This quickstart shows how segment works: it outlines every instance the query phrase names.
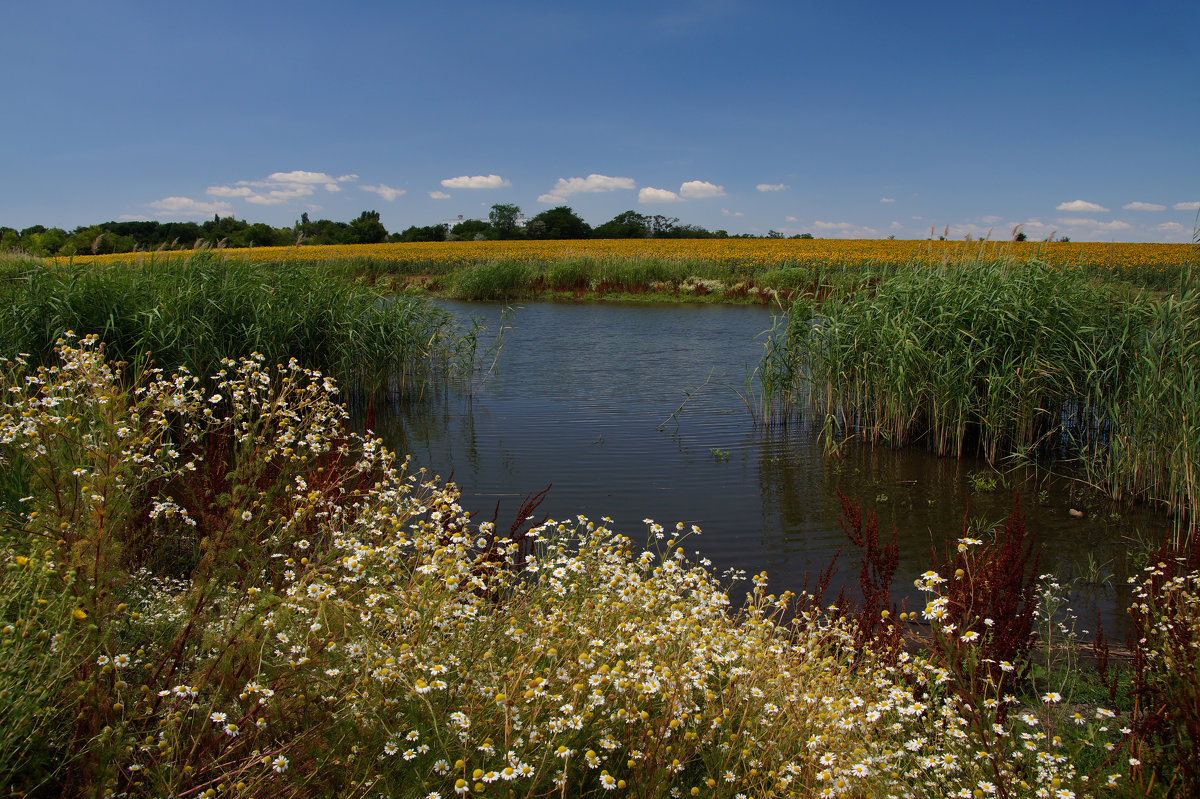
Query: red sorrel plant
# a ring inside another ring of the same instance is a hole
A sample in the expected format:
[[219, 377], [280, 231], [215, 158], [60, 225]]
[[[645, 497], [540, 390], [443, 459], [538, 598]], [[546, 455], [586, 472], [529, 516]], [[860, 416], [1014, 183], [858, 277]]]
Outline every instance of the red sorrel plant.
[[[851, 542], [862, 551], [857, 587], [859, 598], [854, 616], [858, 633], [858, 648], [870, 645], [889, 662], [894, 664], [901, 648], [903, 630], [894, 619], [899, 608], [891, 602], [890, 588], [898, 563], [897, 533], [894, 528], [890, 542], [881, 545], [876, 515], [872, 512], [863, 515], [860, 503], [845, 496], [839, 488], [838, 493], [842, 514], [839, 520], [843, 530]], [[836, 605], [848, 616], [846, 596], [842, 595]]]
[[941, 568], [946, 577], [931, 569], [915, 582], [918, 588], [933, 595], [922, 614], [931, 624], [930, 657], [943, 673], [939, 679], [949, 679], [964, 708], [975, 708], [969, 715], [975, 734], [990, 746], [995, 743], [994, 723], [1003, 723], [1009, 711], [1010, 686], [1028, 674], [1037, 606], [1037, 556], [1032, 554], [1033, 538], [1027, 531], [1018, 498], [1015, 509], [989, 542], [968, 536], [965, 516], [963, 534]]

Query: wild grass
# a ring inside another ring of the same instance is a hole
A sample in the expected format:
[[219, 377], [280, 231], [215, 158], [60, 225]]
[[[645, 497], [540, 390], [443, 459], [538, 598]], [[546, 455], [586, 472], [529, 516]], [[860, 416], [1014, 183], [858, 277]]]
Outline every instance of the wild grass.
[[796, 407], [807, 404], [831, 448], [847, 435], [896, 446], [921, 444], [940, 455], [982, 454], [993, 464], [1011, 457], [1076, 459], [1090, 481], [1117, 497], [1154, 499], [1177, 515], [1179, 531], [1187, 531], [1200, 489], [1196, 476], [1200, 453], [1200, 379], [1195, 371], [1200, 335], [1195, 281], [1185, 275], [1183, 293], [1155, 294], [1038, 263], [971, 259], [932, 267], [897, 270], [854, 288], [834, 291], [818, 301], [793, 306], [784, 345], [769, 350], [764, 372], [792, 372], [796, 379], [779, 393]]
[[729, 294], [725, 281], [730, 274], [713, 264], [691, 261], [674, 261], [662, 259], [615, 259], [569, 258], [555, 261], [504, 259], [474, 263], [462, 267], [427, 285], [437, 292], [456, 299], [500, 301], [541, 296], [547, 293], [597, 297], [641, 294], [702, 296], [714, 291], [719, 296]]
[[[887, 644], [906, 620], [886, 598], [895, 552], [878, 542], [872, 520], [851, 522], [871, 591], [870, 620], [827, 609], [817, 596], [768, 593], [768, 576], [757, 575], [743, 604], [687, 545], [697, 531], [646, 522], [646, 547], [584, 516], [528, 526], [528, 502], [508, 529], [472, 518], [453, 486], [411, 475], [376, 439], [352, 434], [323, 377], [294, 363], [275, 370], [257, 357], [225, 362], [212, 381], [151, 371], [130, 378], [106, 359], [96, 340], [65, 340], [47, 366], [5, 362], [0, 457], [23, 480], [22, 493], [4, 507], [0, 580], [0, 786], [25, 795], [242, 797], [391, 796], [962, 796], [1146, 795], [1146, 785], [1181, 786], [1178, 756], [1192, 745], [1184, 735], [1129, 762], [1130, 741], [1107, 706], [1066, 707], [1061, 689], [1018, 683], [1019, 663], [986, 664], [987, 652], [1025, 652], [988, 647], [1005, 600], [987, 589], [993, 576], [1025, 599], [1023, 575], [1005, 573], [1006, 558], [1025, 550], [1016, 522], [993, 540], [961, 538], [945, 578], [930, 570], [920, 582], [931, 598], [921, 617], [947, 644], [928, 656]], [[1156, 619], [1192, 621], [1195, 609], [1172, 600], [1147, 603]], [[1164, 658], [1146, 657], [1148, 675], [1165, 677]], [[1007, 624], [1004, 642], [1028, 628]]]
[[52, 358], [54, 344], [65, 332], [102, 335], [112, 357], [133, 364], [142, 363], [150, 352], [163, 368], [187, 367], [193, 374], [209, 374], [221, 359], [251, 350], [272, 363], [285, 363], [294, 356], [342, 382], [348, 390], [369, 393], [385, 388], [402, 389], [436, 374], [470, 367], [475, 342], [467, 332], [457, 329], [449, 315], [419, 298], [389, 296], [361, 282], [346, 279], [346, 268], [288, 262], [252, 262], [226, 258], [222, 252], [203, 252], [187, 259], [148, 258], [101, 265], [90, 263], [55, 263], [9, 258], [0, 263], [0, 352], [11, 358], [22, 351], [39, 363]]

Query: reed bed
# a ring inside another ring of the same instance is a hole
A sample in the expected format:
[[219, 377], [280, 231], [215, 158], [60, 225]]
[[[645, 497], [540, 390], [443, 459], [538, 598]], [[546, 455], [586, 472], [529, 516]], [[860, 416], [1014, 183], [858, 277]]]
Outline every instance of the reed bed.
[[368, 393], [387, 388], [401, 390], [432, 375], [470, 369], [476, 343], [472, 332], [458, 329], [449, 315], [420, 298], [388, 296], [373, 287], [347, 279], [347, 272], [305, 262], [232, 260], [219, 252], [203, 252], [184, 258], [152, 257], [137, 261], [51, 263], [12, 259], [0, 264], [0, 352], [11, 357], [22, 351], [40, 363], [51, 357], [54, 344], [65, 332], [102, 335], [113, 357], [136, 365], [152, 353], [156, 363], [165, 368], [187, 367], [193, 374], [208, 374], [221, 359], [245, 351], [257, 352], [271, 363], [286, 363], [292, 356], [340, 381], [350, 390]]
[[993, 463], [1015, 456], [1079, 459], [1091, 481], [1114, 495], [1157, 499], [1177, 513], [1182, 530], [1197, 503], [1200, 420], [1194, 409], [1200, 401], [1195, 362], [1200, 341], [1195, 284], [1183, 273], [1183, 293], [1160, 294], [1041, 263], [974, 258], [933, 268], [902, 269], [855, 290], [835, 292], [818, 303], [794, 306], [787, 332], [788, 345], [770, 354], [776, 362], [792, 365], [794, 381], [780, 390], [784, 399], [803, 394], [817, 420], [822, 420], [828, 446], [849, 435], [896, 446], [920, 443], [940, 455], [980, 454]]

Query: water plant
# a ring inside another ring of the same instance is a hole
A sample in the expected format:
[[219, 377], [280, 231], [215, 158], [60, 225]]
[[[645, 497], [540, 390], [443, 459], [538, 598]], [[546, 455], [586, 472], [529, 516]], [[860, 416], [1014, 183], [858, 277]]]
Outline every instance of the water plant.
[[1199, 493], [1200, 378], [1193, 355], [1200, 346], [1200, 294], [1186, 275], [1182, 293], [1159, 296], [1127, 289], [1042, 263], [971, 258], [933, 268], [900, 270], [873, 283], [808, 304], [794, 305], [786, 337], [766, 354], [763, 371], [790, 372], [794, 382], [784, 385], [798, 406], [804, 398], [816, 419], [825, 419], [821, 433], [832, 450], [838, 437], [859, 436], [870, 442], [902, 446], [919, 442], [941, 456], [983, 455], [993, 465], [1005, 459], [1074, 458], [1088, 481], [1117, 498], [1151, 498], [1176, 513], [1178, 533], [1186, 535]]

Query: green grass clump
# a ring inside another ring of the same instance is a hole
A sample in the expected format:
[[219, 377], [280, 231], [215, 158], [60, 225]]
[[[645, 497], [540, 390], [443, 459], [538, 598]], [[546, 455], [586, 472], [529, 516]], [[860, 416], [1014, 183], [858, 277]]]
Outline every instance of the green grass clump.
[[470, 338], [455, 327], [449, 314], [420, 299], [388, 296], [366, 284], [345, 279], [344, 271], [300, 263], [255, 263], [222, 257], [220, 253], [203, 253], [186, 260], [149, 258], [142, 262], [120, 262], [102, 266], [8, 259], [0, 267], [0, 353], [11, 357], [24, 352], [40, 363], [51, 358], [55, 342], [65, 333], [102, 335], [113, 358], [139, 364], [150, 352], [164, 368], [187, 367], [193, 374], [208, 374], [222, 358], [251, 350], [273, 363], [284, 363], [293, 356], [343, 382], [349, 388], [370, 392], [428, 378], [432, 374], [466, 365], [473, 353]]
[[457, 299], [479, 301], [506, 301], [529, 295], [531, 290], [529, 278], [530, 271], [526, 264], [512, 260], [498, 260], [470, 265], [452, 274], [447, 281], [447, 295]]
[[774, 381], [807, 400], [832, 447], [836, 437], [850, 435], [898, 446], [920, 443], [940, 455], [982, 454], [992, 463], [1011, 456], [1075, 458], [1086, 467], [1090, 481], [1118, 497], [1149, 497], [1166, 503], [1184, 531], [1200, 497], [1200, 376], [1195, 369], [1200, 348], [1200, 301], [1187, 279], [1180, 294], [1157, 295], [1035, 262], [968, 260], [939, 266], [898, 270], [794, 308], [782, 342], [769, 349], [764, 373], [790, 372], [794, 382]]

